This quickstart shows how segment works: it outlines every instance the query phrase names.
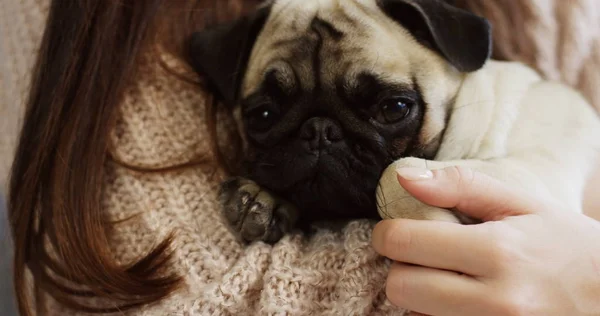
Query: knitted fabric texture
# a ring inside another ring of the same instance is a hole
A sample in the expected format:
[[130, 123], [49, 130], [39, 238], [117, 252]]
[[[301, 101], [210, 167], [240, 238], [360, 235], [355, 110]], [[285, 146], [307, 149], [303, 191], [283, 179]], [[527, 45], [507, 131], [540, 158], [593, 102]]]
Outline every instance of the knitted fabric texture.
[[[403, 315], [403, 311], [394, 307], [386, 300], [384, 291], [388, 262], [376, 254], [370, 246], [372, 223], [365, 221], [352, 222], [339, 231], [321, 230], [310, 238], [297, 234], [290, 235], [274, 246], [256, 243], [246, 247], [238, 242], [229, 231], [220, 215], [216, 197], [219, 181], [210, 168], [194, 167], [165, 173], [137, 172], [115, 163], [107, 163], [106, 168], [104, 207], [113, 219], [126, 219], [143, 210], [143, 215], [115, 227], [112, 245], [116, 260], [125, 264], [143, 254], [172, 231], [176, 233], [172, 270], [185, 277], [185, 287], [167, 299], [131, 312], [132, 315], [257, 315], [280, 314], [305, 315]], [[593, 0], [578, 0], [480, 1], [472, 0], [468, 5], [495, 21], [498, 56], [526, 62], [551, 79], [561, 80], [583, 90], [587, 97], [600, 107], [600, 90], [591, 88], [600, 85], [600, 2]], [[164, 72], [155, 64], [144, 65], [139, 79], [130, 88], [120, 110], [117, 125], [111, 133], [113, 158], [128, 165], [147, 168], [158, 168], [181, 164], [211, 152], [204, 112], [205, 98], [196, 88], [175, 79]], [[0, 15], [0, 43], [2, 67], [0, 74], [0, 180], [4, 182], [13, 151], [33, 54], [40, 39], [48, 0], [3, 0]], [[48, 299], [47, 306], [50, 315], [72, 314]]]

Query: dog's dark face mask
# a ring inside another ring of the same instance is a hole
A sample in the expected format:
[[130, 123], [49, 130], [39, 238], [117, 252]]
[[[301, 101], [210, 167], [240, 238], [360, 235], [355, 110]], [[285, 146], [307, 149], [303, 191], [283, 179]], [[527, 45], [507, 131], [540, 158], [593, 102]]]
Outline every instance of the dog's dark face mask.
[[[328, 87], [318, 84], [308, 90], [294, 78], [294, 64], [288, 63], [283, 66], [286, 70], [275, 68], [268, 73], [260, 89], [242, 101], [242, 113], [249, 146], [247, 166], [247, 177], [301, 207], [302, 212], [311, 218], [334, 217], [355, 217], [376, 216], [375, 191], [381, 172], [396, 158], [406, 155], [420, 156], [425, 154], [417, 139], [425, 109], [420, 92], [416, 87], [386, 84], [372, 74], [366, 73], [356, 76], [354, 85], [348, 85], [343, 69], [335, 76], [339, 78], [333, 87]], [[302, 56], [298, 53], [298, 58], [312, 58]]]
[[[254, 13], [233, 23], [195, 34], [190, 45], [195, 69], [206, 78], [226, 105], [237, 107], [247, 145], [243, 175], [298, 206], [302, 217], [309, 220], [372, 217], [377, 215], [375, 192], [381, 173], [394, 160], [408, 156], [433, 159], [443, 134], [445, 102], [450, 102], [451, 93], [441, 98], [429, 97], [424, 89], [436, 88], [435, 80], [426, 78], [445, 76], [440, 82], [458, 84], [460, 73], [476, 70], [484, 64], [490, 53], [489, 25], [482, 19], [436, 0], [407, 1], [401, 0], [373, 1], [373, 7], [400, 30], [408, 30], [415, 41], [403, 40], [405, 44], [419, 47], [448, 66], [415, 65], [418, 56], [406, 61], [402, 80], [395, 80], [385, 67], [385, 56], [379, 67], [374, 66], [378, 58], [367, 40], [379, 33], [364, 31], [367, 26], [339, 9], [333, 9], [335, 14], [326, 14], [317, 8], [308, 19], [306, 12], [297, 15], [286, 5], [277, 6], [278, 2], [261, 8]], [[362, 5], [346, 0], [345, 4], [360, 9]], [[374, 13], [362, 7], [365, 15]], [[286, 36], [276, 35], [285, 29]], [[434, 99], [442, 104], [429, 104]], [[399, 51], [397, 58], [405, 58]]]

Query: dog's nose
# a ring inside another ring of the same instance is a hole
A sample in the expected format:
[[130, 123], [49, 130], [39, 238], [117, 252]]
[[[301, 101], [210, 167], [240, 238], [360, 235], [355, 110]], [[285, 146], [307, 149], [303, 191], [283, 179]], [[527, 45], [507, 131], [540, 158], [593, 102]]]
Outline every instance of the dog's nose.
[[307, 142], [310, 150], [317, 150], [322, 149], [330, 145], [343, 139], [343, 134], [340, 125], [331, 119], [322, 117], [314, 117], [305, 122], [301, 128], [300, 137]]

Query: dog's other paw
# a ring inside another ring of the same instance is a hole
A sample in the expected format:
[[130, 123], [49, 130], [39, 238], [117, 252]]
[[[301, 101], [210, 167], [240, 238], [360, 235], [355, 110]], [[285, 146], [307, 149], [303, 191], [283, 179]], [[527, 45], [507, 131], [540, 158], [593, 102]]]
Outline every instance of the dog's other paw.
[[440, 163], [436, 161], [429, 161], [417, 158], [405, 158], [397, 161], [391, 165], [384, 171], [377, 189], [377, 205], [380, 216], [385, 219], [403, 218], [408, 219], [442, 221], [460, 223], [466, 223], [467, 218], [450, 210], [434, 207], [421, 202], [408, 193], [398, 182], [396, 170], [401, 167], [412, 167], [434, 169], [440, 168]]
[[224, 216], [235, 233], [246, 242], [261, 241], [269, 243], [274, 243], [280, 240], [284, 235], [292, 230], [298, 218], [298, 214], [297, 210], [293, 205], [262, 188], [257, 184], [250, 180], [242, 178], [234, 178], [222, 184], [220, 196], [223, 206]]

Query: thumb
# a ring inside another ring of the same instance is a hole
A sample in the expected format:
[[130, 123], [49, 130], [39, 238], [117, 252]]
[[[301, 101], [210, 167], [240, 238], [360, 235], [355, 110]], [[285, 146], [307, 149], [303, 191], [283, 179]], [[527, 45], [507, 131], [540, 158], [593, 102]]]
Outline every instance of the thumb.
[[484, 221], [500, 220], [507, 217], [534, 213], [542, 207], [541, 203], [530, 199], [528, 195], [511, 187], [504, 183], [484, 174], [465, 167], [451, 167], [432, 171], [426, 169], [408, 168], [401, 168], [397, 170], [398, 178], [400, 185], [417, 199], [431, 206], [449, 209], [455, 209], [468, 216], [480, 219]]

